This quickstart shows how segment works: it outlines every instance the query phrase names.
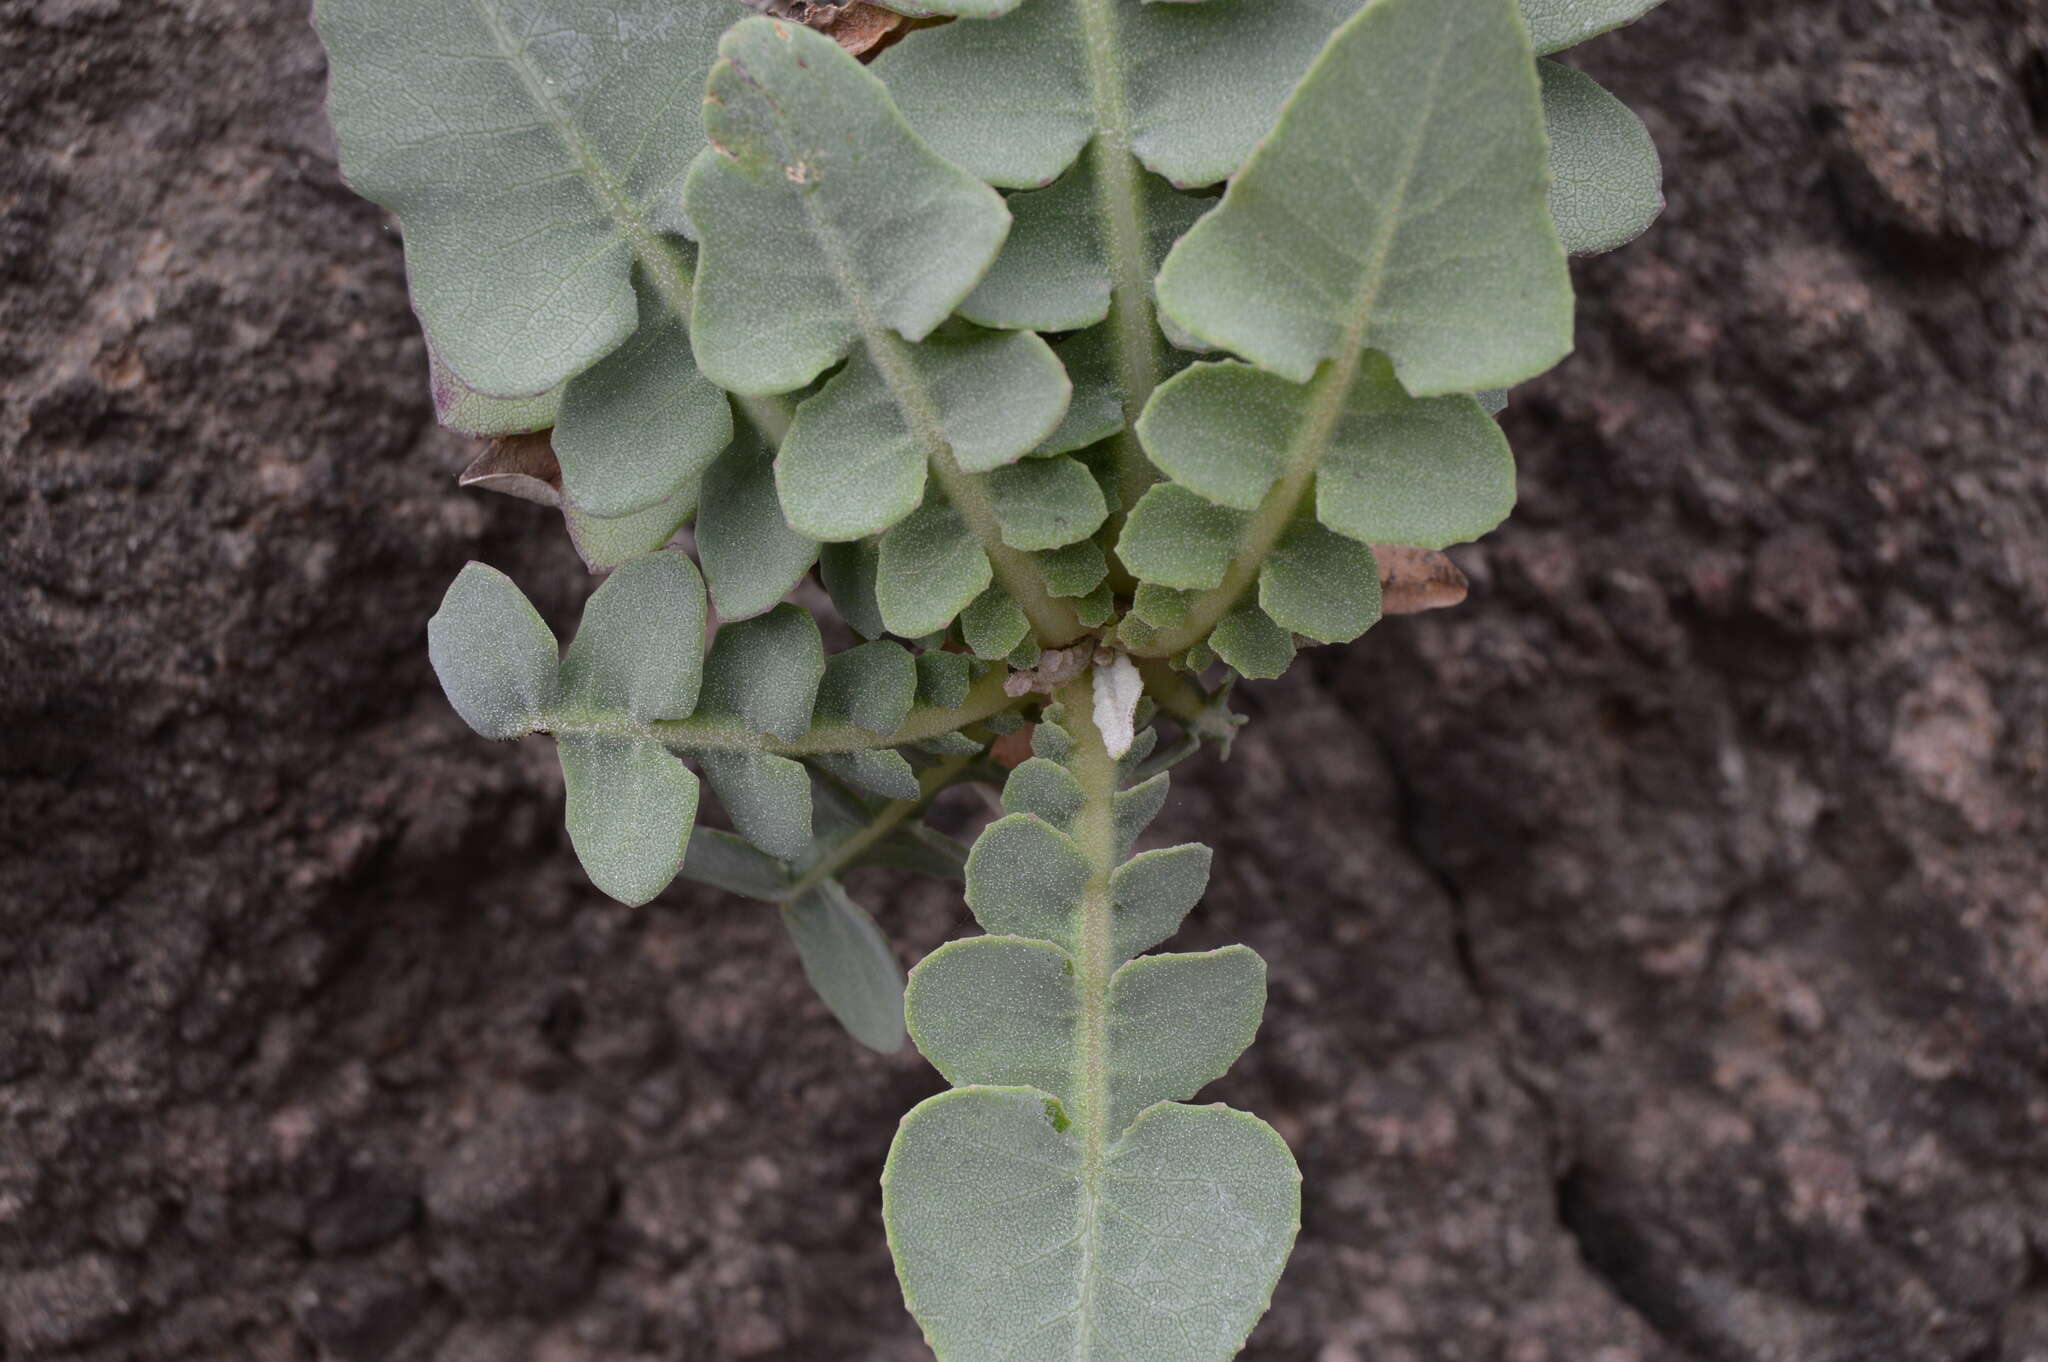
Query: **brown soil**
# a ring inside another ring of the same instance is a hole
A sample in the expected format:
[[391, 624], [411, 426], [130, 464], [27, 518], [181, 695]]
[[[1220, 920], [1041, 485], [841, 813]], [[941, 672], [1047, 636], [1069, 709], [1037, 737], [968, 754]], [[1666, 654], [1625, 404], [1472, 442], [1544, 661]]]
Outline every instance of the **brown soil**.
[[[1644, 243], [1582, 268], [1581, 352], [1513, 408], [1524, 503], [1510, 528], [1460, 557], [1476, 587], [1462, 609], [1394, 621], [1250, 699], [1256, 717], [1231, 766], [1189, 772], [1160, 832], [1218, 844], [1219, 874], [1185, 941], [1248, 941], [1273, 963], [1273, 1001], [1261, 1042], [1213, 1095], [1267, 1114], [1297, 1148], [1308, 1182], [1302, 1246], [1249, 1355], [1260, 1362], [2044, 1362], [2048, 1357], [2048, 714], [2048, 11], [2039, 0], [1679, 0], [1577, 56], [1647, 114], [1669, 165], [1671, 212]], [[588, 584], [539, 508], [457, 491], [462, 445], [433, 429], [394, 234], [339, 185], [319, 110], [323, 63], [296, 0], [0, 0], [0, 1078], [0, 1358], [903, 1362], [923, 1356], [881, 1243], [875, 1180], [896, 1116], [936, 1085], [914, 1053], [886, 1060], [852, 1048], [811, 1000], [771, 914], [683, 886], [636, 913], [589, 891], [564, 844], [550, 753], [474, 740], [435, 693], [422, 623], [466, 557], [506, 566], [562, 622]], [[878, 878], [858, 885], [911, 959], [966, 925], [947, 888]]]

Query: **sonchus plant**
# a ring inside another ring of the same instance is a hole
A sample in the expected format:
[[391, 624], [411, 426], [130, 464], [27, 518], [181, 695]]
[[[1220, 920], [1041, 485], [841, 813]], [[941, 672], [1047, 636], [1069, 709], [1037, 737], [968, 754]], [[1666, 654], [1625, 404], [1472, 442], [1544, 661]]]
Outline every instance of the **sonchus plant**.
[[[1383, 574], [1497, 526], [1515, 500], [1514, 464], [1493, 413], [1572, 348], [1568, 255], [1620, 246], [1660, 209], [1659, 161], [1641, 122], [1587, 77], [1544, 56], [1641, 16], [1657, 0], [935, 0], [874, 6], [738, 0], [320, 0], [334, 123], [352, 185], [398, 216], [442, 421], [493, 440], [464, 479], [558, 505], [598, 587], [566, 652], [510, 579], [471, 563], [428, 625], [431, 660], [457, 712], [487, 738], [552, 734], [564, 773], [570, 840], [600, 890], [637, 906], [682, 874], [779, 906], [811, 982], [858, 1041], [889, 1052], [909, 1034], [953, 1087], [903, 1119], [883, 1176], [885, 1223], [908, 1305], [943, 1360], [1230, 1358], [1266, 1307], [1298, 1230], [1299, 1174], [1283, 1140], [1253, 1115], [1189, 1102], [1251, 1042], [1264, 1006], [1266, 965], [1248, 949], [1155, 955], [1204, 892], [1211, 854], [1199, 844], [1137, 850], [1167, 796], [1168, 765], [1233, 731], [1229, 682], [1282, 674], [1303, 642], [1350, 642], [1381, 618]], [[960, 878], [984, 934], [942, 946], [904, 978], [882, 933], [842, 886], [846, 871], [878, 863]], [[968, 780], [1001, 784], [1001, 810], [968, 852], [921, 821], [936, 795]], [[707, 780], [732, 830], [694, 825]]]

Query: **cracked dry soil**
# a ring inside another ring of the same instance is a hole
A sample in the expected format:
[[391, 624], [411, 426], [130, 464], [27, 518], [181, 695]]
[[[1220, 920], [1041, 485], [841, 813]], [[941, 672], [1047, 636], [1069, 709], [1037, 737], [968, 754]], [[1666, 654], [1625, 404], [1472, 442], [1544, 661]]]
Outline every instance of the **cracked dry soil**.
[[[1275, 1362], [2048, 1362], [2048, 213], [2048, 14], [2038, 0], [1677, 0], [1574, 55], [1647, 115], [1668, 162], [1671, 212], [1645, 242], [1581, 266], [1580, 353], [1512, 408], [1524, 503], [1509, 527], [1461, 557], [1477, 587], [1463, 609], [1395, 621], [1252, 696], [1255, 719], [1232, 767], [1189, 770], [1158, 835], [1217, 842], [1218, 875], [1184, 942], [1248, 941], [1274, 964], [1261, 1042], [1211, 1095], [1267, 1114], [1298, 1150], [1309, 1189], [1300, 1251], [1248, 1356]], [[769, 914], [681, 886], [638, 913], [599, 900], [572, 865], [547, 751], [474, 741], [435, 694], [422, 623], [466, 557], [511, 569], [560, 625], [589, 586], [544, 514], [454, 488], [464, 448], [432, 427], [395, 236], [339, 185], [319, 111], [323, 63], [296, 0], [0, 0], [0, 771], [0, 1359], [907, 1362], [925, 1355], [895, 1296], [874, 1184], [895, 1117], [936, 1085], [921, 1061], [854, 1050], [812, 1002]], [[951, 890], [874, 876], [858, 887], [913, 960], [967, 922]]]

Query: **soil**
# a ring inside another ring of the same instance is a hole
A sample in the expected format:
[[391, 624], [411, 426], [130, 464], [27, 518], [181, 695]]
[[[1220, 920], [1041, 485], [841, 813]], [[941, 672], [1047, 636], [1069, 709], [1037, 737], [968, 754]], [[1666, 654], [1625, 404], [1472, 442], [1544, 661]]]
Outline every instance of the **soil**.
[[[1581, 267], [1579, 353], [1511, 407], [1523, 506], [1501, 534], [1458, 555], [1475, 586], [1462, 608], [1396, 620], [1248, 698], [1254, 719], [1230, 764], [1188, 770], [1158, 834], [1215, 841], [1219, 873], [1184, 942], [1248, 941], [1273, 964], [1262, 1040], [1211, 1096], [1265, 1113], [1298, 1150], [1308, 1187], [1301, 1247], [1247, 1356], [1278, 1362], [2048, 1362], [2048, 8], [2039, 0], [1675, 0], [1573, 55], [1646, 115], [1666, 156], [1671, 210], [1644, 242]], [[683, 885], [635, 912], [591, 892], [566, 849], [549, 751], [473, 739], [435, 692], [422, 623], [465, 558], [504, 566], [563, 624], [590, 584], [542, 509], [456, 490], [464, 444], [434, 429], [393, 231], [339, 184], [320, 111], [324, 64], [296, 0], [0, 0], [0, 1033], [0, 1358], [398, 1362], [906, 1362], [926, 1355], [899, 1302], [878, 1222], [876, 1177], [896, 1117], [937, 1084], [918, 1057], [856, 1050], [812, 1001], [771, 913]], [[952, 888], [874, 875], [856, 885], [912, 960], [967, 925]]]

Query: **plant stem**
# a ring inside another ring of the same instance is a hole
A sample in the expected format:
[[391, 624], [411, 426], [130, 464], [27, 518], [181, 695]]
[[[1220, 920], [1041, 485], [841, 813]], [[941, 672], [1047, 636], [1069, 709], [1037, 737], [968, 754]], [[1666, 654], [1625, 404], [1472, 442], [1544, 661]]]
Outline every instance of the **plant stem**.
[[917, 799], [892, 801], [876, 813], [872, 821], [853, 836], [838, 845], [790, 886], [784, 901], [793, 901], [838, 873], [906, 820], [921, 811], [970, 764], [979, 758], [980, 753], [951, 755], [919, 775], [921, 794]]
[[797, 757], [891, 748], [936, 738], [984, 720], [1024, 702], [1004, 693], [1005, 674], [998, 668], [979, 679], [961, 705], [949, 708], [929, 707], [914, 709], [897, 731], [883, 736], [847, 723], [816, 727], [793, 741], [758, 733], [730, 718], [693, 718], [642, 723], [619, 713], [589, 714], [567, 713], [550, 716], [542, 730], [556, 734], [598, 733], [651, 738], [681, 752], [720, 751], [754, 751]]
[[[1075, 963], [1081, 1012], [1076, 1030], [1077, 1110], [1069, 1115], [1080, 1127], [1082, 1196], [1089, 1206], [1099, 1201], [1110, 1114], [1108, 1087], [1110, 986], [1114, 968], [1111, 876], [1116, 867], [1115, 798], [1119, 783], [1117, 763], [1109, 754], [1093, 718], [1092, 676], [1085, 676], [1063, 688], [1059, 697], [1067, 712], [1063, 722], [1076, 744], [1068, 766], [1081, 785], [1083, 799], [1073, 824], [1073, 836], [1092, 867], [1084, 892]], [[1092, 1261], [1100, 1250], [1095, 1238], [1101, 1217], [1090, 1214], [1083, 1244], [1083, 1281], [1089, 1283], [1079, 1307], [1082, 1338], [1091, 1336], [1094, 1307]]]
[[1111, 522], [1117, 525], [1157, 476], [1137, 441], [1134, 422], [1160, 380], [1162, 339], [1156, 321], [1142, 192], [1142, 171], [1133, 154], [1129, 106], [1118, 51], [1116, 0], [1075, 0], [1086, 60], [1095, 128], [1088, 155], [1096, 189], [1098, 222], [1111, 276], [1111, 301], [1107, 323], [1112, 329], [1112, 351], [1123, 398], [1125, 428], [1117, 438], [1118, 494]]

